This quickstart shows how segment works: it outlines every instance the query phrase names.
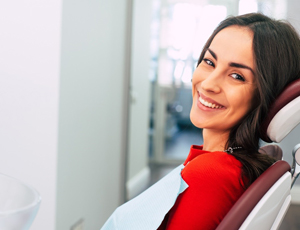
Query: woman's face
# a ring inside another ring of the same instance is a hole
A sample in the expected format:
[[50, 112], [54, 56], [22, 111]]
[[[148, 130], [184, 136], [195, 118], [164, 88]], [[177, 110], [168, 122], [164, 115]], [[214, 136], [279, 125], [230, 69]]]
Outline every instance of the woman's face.
[[256, 88], [254, 72], [255, 66], [252, 44], [253, 36], [253, 32], [246, 27], [230, 26], [220, 31], [214, 38], [210, 46], [206, 51], [203, 59], [193, 74], [192, 85], [193, 104], [191, 109], [190, 116], [192, 123], [197, 127], [207, 129], [214, 129], [215, 131], [228, 132], [234, 126], [248, 113], [252, 106], [252, 100]]

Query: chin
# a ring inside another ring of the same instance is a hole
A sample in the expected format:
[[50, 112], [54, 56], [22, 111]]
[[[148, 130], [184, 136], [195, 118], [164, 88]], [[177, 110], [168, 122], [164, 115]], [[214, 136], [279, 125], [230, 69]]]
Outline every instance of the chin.
[[192, 111], [190, 113], [190, 120], [193, 125], [198, 128], [204, 128], [201, 126], [204, 126], [200, 124], [199, 119], [194, 118], [196, 117], [193, 118]]

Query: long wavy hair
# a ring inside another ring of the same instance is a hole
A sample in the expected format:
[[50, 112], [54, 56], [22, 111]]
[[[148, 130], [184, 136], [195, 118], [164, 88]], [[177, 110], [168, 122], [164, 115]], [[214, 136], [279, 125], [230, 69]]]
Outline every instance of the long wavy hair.
[[271, 104], [282, 91], [286, 85], [300, 77], [300, 43], [299, 36], [293, 27], [287, 22], [272, 19], [259, 13], [252, 13], [234, 17], [230, 17], [221, 22], [209, 38], [205, 45], [198, 61], [198, 66], [203, 59], [205, 52], [218, 32], [227, 27], [235, 25], [248, 28], [254, 33], [253, 42], [253, 51], [255, 62], [255, 76], [257, 87], [255, 95], [255, 102], [251, 111], [235, 126], [231, 129], [226, 147], [242, 147], [242, 149], [231, 154], [242, 163], [242, 173], [241, 178], [245, 189], [263, 172], [276, 161], [265, 154], [258, 153], [261, 131], [261, 124], [266, 117]]

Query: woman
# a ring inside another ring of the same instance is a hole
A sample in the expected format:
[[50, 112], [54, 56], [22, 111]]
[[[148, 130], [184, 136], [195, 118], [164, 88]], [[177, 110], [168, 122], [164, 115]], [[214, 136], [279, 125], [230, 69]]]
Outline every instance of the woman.
[[[193, 103], [190, 115], [191, 120], [194, 125], [203, 129], [203, 146], [192, 146], [189, 155], [184, 164], [175, 171], [182, 170], [177, 177], [182, 177], [179, 182], [172, 175], [167, 179], [163, 178], [158, 187], [170, 183], [164, 189], [156, 190], [151, 188], [143, 194], [124, 205], [111, 216], [103, 229], [166, 229], [171, 230], [188, 229], [215, 229], [232, 206], [250, 184], [276, 160], [258, 152], [261, 125], [266, 116], [270, 106], [286, 85], [300, 77], [300, 42], [299, 37], [293, 28], [287, 23], [273, 20], [263, 15], [254, 13], [235, 17], [231, 17], [221, 22], [206, 43], [198, 61], [198, 65], [193, 75], [192, 84]], [[171, 199], [164, 195], [165, 189], [169, 189], [168, 193]], [[175, 183], [179, 186], [170, 189]]]

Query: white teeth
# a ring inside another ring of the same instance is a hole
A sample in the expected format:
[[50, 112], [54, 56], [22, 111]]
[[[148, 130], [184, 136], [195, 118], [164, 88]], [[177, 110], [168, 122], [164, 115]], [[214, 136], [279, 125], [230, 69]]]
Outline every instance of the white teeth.
[[219, 106], [215, 104], [205, 101], [203, 98], [199, 97], [199, 101], [204, 105], [207, 107], [217, 109], [221, 108], [223, 106]]

